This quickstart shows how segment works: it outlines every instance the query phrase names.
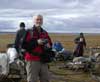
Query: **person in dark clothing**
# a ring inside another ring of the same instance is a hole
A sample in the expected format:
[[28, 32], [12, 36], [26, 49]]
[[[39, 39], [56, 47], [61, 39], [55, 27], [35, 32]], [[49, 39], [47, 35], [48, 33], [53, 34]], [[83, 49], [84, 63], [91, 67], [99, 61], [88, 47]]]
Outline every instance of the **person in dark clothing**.
[[80, 33], [80, 36], [75, 39], [74, 41], [76, 45], [74, 52], [74, 56], [80, 57], [78, 56], [83, 56], [84, 50], [85, 47], [86, 49], [86, 43], [85, 38], [83, 33]]
[[24, 22], [21, 22], [19, 26], [20, 26], [20, 28], [17, 32], [15, 40], [15, 47], [18, 53], [20, 53], [21, 47], [23, 41], [22, 41], [24, 38], [26, 32], [25, 27], [25, 26]]

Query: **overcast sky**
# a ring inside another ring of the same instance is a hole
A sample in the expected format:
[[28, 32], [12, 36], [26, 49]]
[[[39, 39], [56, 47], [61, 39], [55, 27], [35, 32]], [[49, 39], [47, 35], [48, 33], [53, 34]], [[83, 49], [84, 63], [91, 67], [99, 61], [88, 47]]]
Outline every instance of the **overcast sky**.
[[24, 21], [27, 27], [28, 28], [32, 26], [32, 19], [33, 15], [38, 14], [42, 14], [44, 17], [44, 26], [43, 24], [44, 29], [45, 29], [50, 32], [56, 32], [73, 33], [81, 32], [90, 33], [100, 33], [100, 0], [0, 0], [0, 31], [16, 31], [18, 28], [19, 23], [22, 21]]

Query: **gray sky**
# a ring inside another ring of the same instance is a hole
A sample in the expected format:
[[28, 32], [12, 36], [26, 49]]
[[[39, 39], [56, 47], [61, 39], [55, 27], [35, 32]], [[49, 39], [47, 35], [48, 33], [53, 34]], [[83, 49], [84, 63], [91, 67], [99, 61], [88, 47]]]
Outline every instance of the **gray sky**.
[[3, 30], [7, 30], [4, 28], [12, 29], [12, 31], [13, 31], [19, 28], [18, 27], [19, 22], [24, 21], [27, 25], [27, 27], [30, 27], [32, 24], [32, 16], [36, 14], [42, 14], [44, 17], [44, 28], [51, 32], [84, 32], [96, 32], [100, 33], [100, 21], [99, 23], [100, 17], [100, 9], [99, 11], [100, 5], [100, 0], [0, 0], [0, 28]]

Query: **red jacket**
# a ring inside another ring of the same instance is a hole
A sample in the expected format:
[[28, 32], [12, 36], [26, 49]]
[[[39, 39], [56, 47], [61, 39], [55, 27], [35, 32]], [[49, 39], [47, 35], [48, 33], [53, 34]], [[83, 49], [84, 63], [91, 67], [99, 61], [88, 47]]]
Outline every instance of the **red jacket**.
[[[33, 52], [39, 53], [39, 54], [45, 53], [43, 52], [43, 47], [44, 47], [44, 45], [41, 46], [41, 45], [38, 45], [37, 41], [38, 39], [47, 39], [49, 44], [52, 47], [52, 43], [51, 40], [47, 32], [44, 29], [41, 28], [41, 32], [39, 34], [35, 26], [33, 27], [33, 29], [32, 29], [33, 32], [32, 32], [33, 34], [30, 33], [30, 32], [27, 32], [27, 34], [26, 34], [26, 39], [25, 39], [26, 44], [25, 45], [26, 47], [29, 48], [29, 47], [32, 46], [32, 48], [31, 49]], [[25, 60], [27, 60], [27, 61], [40, 61], [40, 56], [36, 55], [35, 54], [33, 55], [31, 53], [30, 54], [28, 50], [31, 50], [29, 49], [27, 50], [25, 54]], [[32, 38], [35, 39], [32, 42], [30, 42], [32, 40]], [[34, 43], [34, 45], [33, 46], [30, 43], [32, 43], [32, 44]], [[29, 45], [31, 45], [29, 46]], [[33, 46], [34, 46], [34, 47]]]

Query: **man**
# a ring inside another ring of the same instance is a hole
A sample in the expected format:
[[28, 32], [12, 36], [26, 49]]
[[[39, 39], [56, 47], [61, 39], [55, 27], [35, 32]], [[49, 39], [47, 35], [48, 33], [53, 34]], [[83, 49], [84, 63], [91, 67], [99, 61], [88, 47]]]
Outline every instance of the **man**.
[[[16, 62], [18, 66], [19, 67], [21, 76], [22, 75], [22, 79], [25, 72], [25, 69], [24, 69], [24, 61], [23, 61], [24, 60], [24, 55], [22, 51], [23, 40], [24, 40], [26, 34], [25, 25], [24, 22], [21, 22], [19, 26], [21, 28], [17, 31], [16, 38], [15, 38], [15, 45], [14, 46], [15, 48], [9, 50], [9, 53], [11, 55], [11, 52], [12, 54], [15, 53], [13, 49], [15, 49], [16, 47], [17, 53], [19, 53], [17, 54], [17, 58], [16, 57], [17, 60]], [[12, 50], [13, 50], [13, 51]]]
[[51, 40], [47, 32], [42, 28], [43, 21], [43, 17], [42, 15], [38, 15], [34, 17], [34, 24], [32, 28], [28, 31], [27, 30], [26, 38], [25, 38], [23, 46], [26, 51], [25, 56], [26, 65], [27, 77], [27, 81], [30, 82], [38, 82], [38, 77], [40, 80], [40, 82], [49, 82], [49, 76], [48, 67], [47, 63], [43, 63], [41, 60], [41, 58], [44, 54], [45, 53], [44, 50], [45, 46], [49, 48], [53, 47], [52, 46]]
[[15, 40], [15, 47], [18, 53], [20, 54], [21, 46], [23, 41], [22, 41], [24, 38], [26, 32], [25, 27], [25, 26], [24, 22], [21, 22], [20, 24], [20, 28], [17, 32]]
[[84, 47], [86, 47], [86, 43], [85, 38], [83, 33], [80, 33], [80, 36], [75, 39], [76, 47], [74, 51], [74, 56], [80, 57], [78, 56], [83, 56], [84, 51]]

